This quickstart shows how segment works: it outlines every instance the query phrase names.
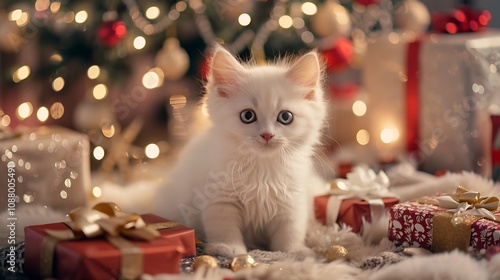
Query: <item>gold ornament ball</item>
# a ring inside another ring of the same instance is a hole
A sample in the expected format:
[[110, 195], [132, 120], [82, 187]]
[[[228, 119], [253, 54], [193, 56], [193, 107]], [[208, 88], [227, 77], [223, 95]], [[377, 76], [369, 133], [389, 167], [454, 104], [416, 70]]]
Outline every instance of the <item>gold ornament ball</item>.
[[327, 37], [331, 36], [338, 37], [349, 37], [351, 30], [351, 22], [349, 13], [343, 6], [339, 4], [334, 1], [328, 1], [318, 8], [316, 15], [312, 18], [311, 27], [315, 34], [321, 37]]
[[195, 258], [195, 259], [192, 266], [193, 271], [195, 271], [201, 268], [202, 267], [212, 268], [216, 268], [218, 267], [218, 263], [217, 259], [211, 256], [207, 255], [203, 255]]
[[426, 6], [421, 2], [417, 0], [404, 0], [400, 5], [394, 12], [393, 20], [396, 26], [406, 31], [412, 31], [416, 33], [424, 33], [430, 25], [431, 19], [430, 13]]
[[344, 260], [349, 261], [349, 255], [348, 251], [345, 247], [338, 245], [334, 245], [332, 246], [331, 246], [325, 251], [324, 256], [329, 262], [332, 262], [338, 260]]
[[250, 255], [246, 254], [242, 254], [234, 257], [231, 264], [231, 269], [234, 271], [238, 271], [242, 269], [249, 268], [253, 267], [258, 265], [258, 264]]
[[175, 38], [167, 38], [164, 43], [162, 48], [157, 54], [155, 58], [155, 62], [156, 66], [160, 68], [163, 72], [165, 79], [174, 81], [180, 79], [185, 75], [189, 68], [189, 56], [185, 50], [181, 47], [179, 41]]

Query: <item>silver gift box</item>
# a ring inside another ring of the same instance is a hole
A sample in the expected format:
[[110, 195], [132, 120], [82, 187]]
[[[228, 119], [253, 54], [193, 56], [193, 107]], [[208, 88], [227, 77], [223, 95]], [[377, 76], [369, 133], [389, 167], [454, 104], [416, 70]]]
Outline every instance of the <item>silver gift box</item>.
[[14, 197], [16, 208], [25, 204], [34, 204], [43, 205], [64, 212], [86, 204], [89, 197], [90, 180], [89, 140], [87, 135], [63, 128], [57, 127], [42, 127], [21, 132], [13, 134], [0, 140], [0, 154], [1, 162], [0, 173], [3, 186], [0, 190], [0, 200], [3, 206], [1, 212], [14, 205], [10, 203]]
[[417, 150], [411, 152], [407, 151], [406, 104], [406, 85], [408, 81], [407, 64], [407, 56], [408, 42], [414, 39], [403, 34], [392, 33], [388, 36], [382, 36], [369, 44], [363, 71], [363, 83], [369, 96], [368, 110], [371, 141], [380, 157], [396, 157], [404, 155], [415, 161], [421, 170], [433, 173], [440, 171], [457, 171], [468, 170], [487, 176], [491, 174], [490, 150], [491, 138], [489, 114], [499, 110], [500, 78], [500, 32], [491, 30], [485, 32], [449, 35], [443, 34], [426, 35], [421, 42], [417, 62], [419, 67], [418, 78], [419, 101]]

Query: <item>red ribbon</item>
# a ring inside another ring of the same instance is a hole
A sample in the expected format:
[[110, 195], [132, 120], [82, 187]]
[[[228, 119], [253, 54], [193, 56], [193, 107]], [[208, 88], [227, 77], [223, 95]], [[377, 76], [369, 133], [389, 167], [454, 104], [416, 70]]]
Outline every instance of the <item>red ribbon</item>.
[[422, 40], [418, 39], [408, 44], [406, 63], [407, 71], [406, 94], [406, 144], [408, 152], [418, 151], [419, 127], [419, 81], [420, 83], [419, 74], [419, 57], [421, 41]]
[[493, 164], [500, 164], [500, 150], [495, 150], [497, 151], [492, 151], [492, 160]]
[[496, 147], [495, 144], [497, 141], [496, 137], [499, 137], [498, 133], [500, 129], [500, 116], [493, 115], [489, 117], [491, 117], [492, 127], [491, 149], [492, 163], [495, 164], [500, 164], [500, 147]]

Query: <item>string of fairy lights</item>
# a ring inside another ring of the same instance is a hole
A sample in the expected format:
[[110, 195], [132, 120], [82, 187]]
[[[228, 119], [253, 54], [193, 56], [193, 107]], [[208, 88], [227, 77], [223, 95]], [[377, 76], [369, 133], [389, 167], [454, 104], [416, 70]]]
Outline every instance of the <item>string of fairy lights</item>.
[[[143, 7], [135, 0], [121, 0], [125, 6], [132, 23], [143, 34], [133, 34], [132, 47], [137, 51], [144, 49], [147, 44], [149, 36], [167, 31], [189, 9], [193, 12], [194, 20], [200, 35], [208, 47], [215, 42], [222, 44], [229, 50], [236, 54], [241, 52], [248, 47], [259, 62], [265, 60], [264, 47], [270, 36], [276, 29], [295, 29], [299, 37], [306, 46], [322, 49], [331, 47], [333, 41], [340, 36], [352, 38], [355, 46], [357, 42], [366, 44], [366, 37], [377, 20], [381, 19], [382, 30], [392, 30], [390, 18], [391, 9], [390, 0], [380, 0], [381, 5], [373, 5], [366, 7], [362, 5], [353, 5], [354, 10], [351, 15], [336, 0], [330, 0], [320, 5], [312, 2], [298, 2], [286, 0], [275, 0], [267, 19], [255, 30], [244, 28], [235, 39], [227, 40], [217, 34], [207, 13], [207, 5], [201, 0], [181, 0], [167, 8], [159, 6], [153, 2], [147, 7]], [[16, 8], [8, 12], [8, 21], [16, 24], [18, 28], [23, 28], [35, 19], [35, 14], [41, 12], [52, 16], [48, 19], [57, 22], [74, 25], [81, 28], [87, 21], [91, 20], [93, 11], [84, 9], [76, 10], [65, 10], [63, 5], [60, 1], [38, 0], [34, 2], [34, 8]], [[56, 119], [62, 118], [65, 112], [64, 104], [60, 102], [55, 102], [49, 106], [41, 106], [37, 108], [30, 102], [23, 102], [17, 106], [15, 117], [21, 121], [28, 118], [34, 114], [40, 123], [46, 122], [49, 118]], [[335, 33], [317, 36], [318, 30], [310, 30], [306, 22], [311, 20], [322, 9], [329, 9], [335, 14], [336, 22], [342, 30]], [[108, 95], [108, 86], [103, 81], [102, 75], [104, 70], [98, 65], [92, 65], [87, 70], [87, 78], [96, 82], [90, 90], [93, 100], [104, 100]], [[154, 67], [144, 73], [142, 80], [142, 85], [146, 90], [160, 87], [167, 77], [161, 67]], [[33, 73], [29, 65], [22, 65], [12, 72], [12, 81], [17, 84], [23, 82]], [[242, 11], [236, 19], [240, 27], [247, 27], [253, 21], [252, 16], [246, 11]], [[51, 82], [52, 90], [56, 93], [62, 91], [65, 86], [65, 80], [63, 76], [55, 76]], [[353, 113], [357, 116], [363, 116], [366, 112], [366, 103], [360, 99], [353, 103]], [[145, 153], [148, 158], [156, 158], [160, 153], [159, 147], [153, 143], [145, 147]], [[357, 137], [358, 144], [368, 145], [369, 137], [367, 130], [359, 130]], [[7, 128], [10, 124], [12, 117], [0, 111], [0, 125]], [[103, 159], [104, 151], [99, 145], [93, 153], [95, 159]], [[186, 100], [185, 96], [174, 98], [170, 105], [176, 109], [179, 105], [177, 100]], [[48, 60], [57, 62], [62, 60], [61, 54], [53, 53]], [[114, 136], [108, 133], [107, 137]]]

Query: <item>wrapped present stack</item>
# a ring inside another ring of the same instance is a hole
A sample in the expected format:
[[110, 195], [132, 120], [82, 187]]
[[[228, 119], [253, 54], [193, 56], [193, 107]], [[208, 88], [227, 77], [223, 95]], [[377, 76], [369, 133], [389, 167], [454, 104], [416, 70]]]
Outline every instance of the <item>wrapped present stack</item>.
[[61, 279], [138, 279], [144, 274], [179, 273], [181, 258], [196, 255], [194, 230], [151, 214], [141, 215], [121, 211], [117, 205], [112, 203], [100, 203], [91, 208], [80, 207], [68, 213], [71, 221], [64, 223], [47, 224], [26, 227], [25, 254], [25, 272], [34, 279], [56, 278]]
[[428, 249], [434, 252], [443, 252], [458, 249], [466, 252], [471, 248], [475, 250], [485, 249], [494, 245], [500, 245], [500, 216], [499, 199], [495, 197], [481, 197], [479, 192], [469, 190], [459, 185], [455, 193], [447, 195], [437, 195], [395, 205], [390, 209], [389, 238], [397, 244]]
[[7, 197], [14, 194], [17, 206], [21, 206], [25, 204], [34, 204], [46, 206], [56, 210], [67, 212], [76, 207], [85, 205], [89, 196], [90, 182], [89, 140], [88, 135], [60, 127], [41, 127], [30, 129], [18, 129], [12, 132], [3, 132], [0, 142], [1, 163], [12, 168], [0, 168], [1, 178], [11, 178], [16, 180], [12, 184], [14, 188], [0, 188], [0, 201], [7, 201]]
[[[370, 99], [369, 115], [371, 114], [370, 132], [374, 144], [382, 157], [395, 157], [402, 154], [406, 154], [412, 157], [422, 170], [433, 174], [439, 170], [458, 171], [467, 170], [488, 176], [490, 172], [488, 144], [489, 140], [489, 111], [494, 100], [494, 84], [498, 84], [498, 76], [495, 64], [490, 61], [500, 50], [500, 32], [493, 30], [481, 30], [481, 25], [487, 23], [487, 15], [477, 14], [477, 17], [465, 17], [473, 23], [473, 18], [486, 19], [476, 28], [467, 30], [434, 29], [444, 32], [418, 36], [410, 32], [384, 34], [368, 44], [365, 67], [363, 71], [363, 81]], [[466, 16], [466, 11], [457, 11], [462, 13]], [[443, 34], [447, 32], [457, 34]]]
[[375, 171], [363, 165], [353, 167], [353, 171], [347, 174], [347, 179], [338, 179], [328, 183], [331, 190], [328, 194], [318, 196], [314, 198], [315, 214], [317, 220], [324, 224], [331, 226], [337, 224], [344, 224], [350, 226], [354, 232], [361, 232], [364, 221], [369, 222], [382, 216], [386, 211], [386, 209], [398, 203], [399, 200], [397, 195], [389, 191], [389, 182], [388, 178], [382, 170], [377, 175]]

